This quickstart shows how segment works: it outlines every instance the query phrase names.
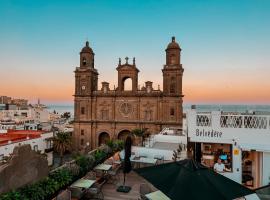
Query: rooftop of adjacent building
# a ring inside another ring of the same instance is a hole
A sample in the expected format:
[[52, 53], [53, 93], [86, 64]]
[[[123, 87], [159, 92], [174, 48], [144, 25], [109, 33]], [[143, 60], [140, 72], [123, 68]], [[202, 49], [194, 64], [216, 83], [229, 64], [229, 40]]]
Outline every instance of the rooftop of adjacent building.
[[41, 137], [42, 134], [46, 134], [47, 133], [46, 131], [42, 131], [38, 130], [39, 131], [33, 130], [7, 130], [1, 133], [0, 134], [0, 146], [1, 146], [17, 142], [19, 142], [27, 140], [35, 139]]

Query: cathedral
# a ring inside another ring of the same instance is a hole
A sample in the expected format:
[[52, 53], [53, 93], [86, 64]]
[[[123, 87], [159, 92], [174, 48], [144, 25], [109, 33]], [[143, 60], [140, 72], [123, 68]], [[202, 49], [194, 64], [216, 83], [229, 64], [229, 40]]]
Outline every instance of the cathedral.
[[[182, 86], [183, 68], [181, 62], [181, 49], [179, 45], [175, 40], [174, 36], [166, 49], [166, 64], [162, 67], [163, 83], [163, 92], [160, 88], [154, 89], [152, 81], [146, 81], [144, 86], [139, 87], [138, 82], [139, 67], [136, 66], [135, 57], [130, 63], [127, 57], [123, 63], [120, 58], [116, 68], [118, 75], [118, 87], [112, 88], [108, 82], [101, 82], [101, 90], [98, 89], [98, 71], [95, 67], [94, 52], [87, 41], [80, 53], [80, 65], [75, 70], [74, 121], [74, 126], [73, 143], [75, 149], [81, 149], [87, 146], [93, 149], [110, 139], [124, 139], [134, 128], [147, 128], [150, 133], [157, 133], [166, 127], [170, 127], [181, 128], [183, 115], [182, 106], [183, 101]], [[126, 80], [130, 78], [132, 82], [130, 90], [126, 90]]]

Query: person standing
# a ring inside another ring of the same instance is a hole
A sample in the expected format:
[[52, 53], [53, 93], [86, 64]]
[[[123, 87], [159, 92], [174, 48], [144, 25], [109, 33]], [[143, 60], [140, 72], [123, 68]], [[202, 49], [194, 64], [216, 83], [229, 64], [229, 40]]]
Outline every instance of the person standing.
[[217, 163], [215, 163], [214, 167], [214, 171], [221, 173], [225, 172], [226, 169], [224, 164], [222, 162], [220, 158], [219, 157]]

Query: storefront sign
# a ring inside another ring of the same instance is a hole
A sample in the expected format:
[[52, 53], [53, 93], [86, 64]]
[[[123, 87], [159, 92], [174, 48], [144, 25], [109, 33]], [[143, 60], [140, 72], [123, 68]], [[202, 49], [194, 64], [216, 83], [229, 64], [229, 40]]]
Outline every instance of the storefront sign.
[[196, 136], [201, 137], [216, 138], [221, 138], [222, 136], [222, 132], [213, 130], [207, 130], [201, 129], [203, 130], [197, 129], [196, 130]]

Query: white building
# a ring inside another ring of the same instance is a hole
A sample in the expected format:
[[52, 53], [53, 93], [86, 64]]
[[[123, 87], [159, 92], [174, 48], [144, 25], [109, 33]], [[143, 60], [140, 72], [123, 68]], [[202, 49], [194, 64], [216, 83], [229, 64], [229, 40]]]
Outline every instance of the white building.
[[0, 120], [7, 118], [9, 118], [12, 120], [18, 121], [33, 120], [40, 122], [48, 122], [50, 119], [50, 114], [48, 110], [41, 108], [31, 108], [31, 107], [27, 110], [17, 110], [19, 109], [13, 110], [0, 110]]
[[207, 113], [200, 113], [193, 109], [187, 112], [187, 126], [189, 142], [194, 143], [193, 150], [196, 160], [200, 160], [207, 166], [212, 167], [219, 157], [224, 161], [224, 162], [228, 172], [223, 173], [226, 177], [230, 178], [251, 188], [255, 188], [269, 184], [270, 180], [270, 115], [259, 115], [235, 114], [223, 113], [219, 111], [215, 111]]
[[178, 150], [180, 145], [182, 149], [182, 151], [178, 154], [177, 158], [178, 160], [187, 158], [186, 150], [187, 144], [187, 137], [182, 130], [172, 127], [170, 128], [164, 128], [160, 133], [151, 135], [151, 136], [144, 141], [144, 147], [138, 146], [132, 146], [132, 151], [134, 154], [139, 156], [142, 155], [148, 158], [163, 157], [161, 158], [165, 161], [172, 161], [174, 152]]
[[28, 130], [10, 130], [12, 131], [8, 131], [0, 133], [0, 162], [2, 161], [3, 163], [3, 158], [6, 157], [10, 156], [13, 152], [14, 147], [17, 146], [26, 144], [30, 144], [33, 150], [38, 151], [43, 154], [44, 152], [47, 156], [49, 166], [50, 165], [52, 165], [52, 161], [53, 157], [52, 150], [53, 144], [51, 140], [50, 140], [53, 136], [53, 132], [38, 131]]

